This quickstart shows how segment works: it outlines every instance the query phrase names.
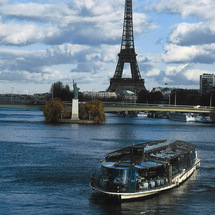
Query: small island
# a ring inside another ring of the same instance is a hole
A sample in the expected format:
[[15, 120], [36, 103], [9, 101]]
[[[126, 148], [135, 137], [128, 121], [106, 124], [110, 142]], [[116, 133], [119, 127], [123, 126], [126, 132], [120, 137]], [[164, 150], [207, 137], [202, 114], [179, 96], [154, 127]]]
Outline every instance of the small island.
[[100, 124], [104, 122], [105, 122], [106, 118], [104, 113], [104, 109], [103, 104], [101, 101], [97, 100], [93, 100], [83, 104], [79, 104], [78, 95], [79, 88], [78, 88], [76, 83], [75, 83], [73, 79], [73, 91], [74, 97], [72, 100], [72, 112], [67, 112], [65, 103], [60, 100], [62, 99], [58, 98], [53, 98], [46, 102], [44, 108], [43, 112], [45, 119], [46, 123], [62, 123], [81, 124]]

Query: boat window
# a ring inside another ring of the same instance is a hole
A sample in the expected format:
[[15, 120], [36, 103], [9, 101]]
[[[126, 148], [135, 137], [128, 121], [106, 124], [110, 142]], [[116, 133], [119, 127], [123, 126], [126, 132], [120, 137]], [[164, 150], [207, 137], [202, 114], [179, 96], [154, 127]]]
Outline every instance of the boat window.
[[115, 169], [114, 172], [113, 179], [114, 183], [117, 183], [126, 184], [128, 180], [129, 170], [127, 169]]
[[162, 177], [166, 176], [166, 171], [164, 167], [165, 166], [161, 166], [159, 167], [153, 168], [143, 169], [139, 169], [138, 172], [139, 177], [143, 180], [149, 180], [151, 178], [158, 177]]
[[189, 152], [171, 160], [172, 168], [172, 175], [175, 175], [182, 171], [184, 169], [190, 168], [193, 164], [195, 160], [195, 151], [191, 151]]
[[102, 166], [101, 171], [103, 176], [106, 177], [104, 176], [108, 177], [111, 173], [111, 170], [109, 168], [103, 167]]

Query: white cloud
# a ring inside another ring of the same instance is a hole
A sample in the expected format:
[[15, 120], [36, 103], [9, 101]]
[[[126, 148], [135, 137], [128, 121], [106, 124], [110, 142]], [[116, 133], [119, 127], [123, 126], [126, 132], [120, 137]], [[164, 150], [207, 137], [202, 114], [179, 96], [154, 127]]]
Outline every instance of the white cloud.
[[[95, 45], [104, 43], [105, 44], [118, 44], [120, 41], [122, 28], [123, 14], [123, 1], [116, 3], [112, 1], [86, 0], [76, 0], [67, 4], [65, 3], [54, 4], [46, 3], [43, 4], [30, 2], [28, 3], [21, 3], [7, 4], [0, 6], [0, 13], [2, 17], [1, 26], [3, 31], [0, 35], [2, 45], [25, 45], [37, 43], [52, 44], [59, 44], [71, 42], [81, 44], [90, 44]], [[149, 30], [157, 27], [152, 21], [148, 20], [146, 14], [135, 13], [135, 26], [134, 30], [140, 35], [145, 33]]]
[[182, 0], [178, 1], [172, 0], [152, 0], [148, 1], [148, 4], [146, 4], [145, 9], [152, 11], [156, 11], [160, 13], [167, 13], [178, 14], [182, 15], [183, 19], [189, 16], [194, 16], [201, 19], [214, 20], [215, 14], [214, 15], [215, 5], [215, 1], [213, 0]]
[[71, 70], [72, 73], [76, 72], [79, 73], [88, 73], [92, 75], [93, 74], [98, 74], [98, 71], [104, 71], [104, 68], [103, 63], [96, 61], [98, 62], [89, 62], [79, 63], [76, 68]]
[[191, 70], [187, 70], [184, 74], [184, 76], [188, 79], [186, 80], [197, 82], [199, 82], [199, 78], [201, 74], [202, 75], [204, 73], [211, 73], [211, 71], [196, 69], [189, 69]]
[[[114, 62], [114, 66], [116, 64], [115, 59], [117, 57], [110, 52], [114, 49], [116, 50], [120, 47], [113, 46], [109, 46], [105, 45], [99, 48], [97, 47], [93, 48], [88, 46], [80, 45], [66, 44], [57, 46], [53, 46], [45, 50], [31, 51], [13, 50], [15, 49], [9, 50], [5, 49], [0, 51], [1, 60], [0, 63], [0, 80], [17, 81], [25, 83], [27, 82], [40, 83], [52, 83], [59, 80], [69, 82], [71, 77], [76, 79], [80, 81], [80, 83], [91, 83], [99, 79], [103, 81], [107, 79], [108, 74], [112, 69], [111, 63]], [[71, 70], [71, 75], [69, 76], [65, 72], [69, 73], [69, 71], [63, 71], [55, 68], [55, 66], [62, 64], [71, 64], [71, 68], [74, 67]], [[76, 67], [72, 66], [72, 65], [76, 65]]]
[[33, 3], [29, 1], [29, 3], [22, 3], [6, 4], [0, 7], [0, 14], [8, 19], [15, 19], [21, 21], [37, 21], [43, 23], [44, 21], [44, 23], [48, 22], [53, 23], [63, 22], [63, 18], [68, 16], [69, 14], [71, 16], [77, 13], [74, 11], [69, 10], [69, 9], [66, 4], [47, 4]]
[[135, 37], [142, 36], [143, 38], [147, 32], [158, 28], [157, 24], [148, 18], [146, 14], [142, 13], [134, 13], [133, 15], [134, 31]]
[[108, 14], [112, 13], [114, 8], [111, 6], [113, 5], [109, 3], [112, 1], [108, 1], [92, 0], [73, 0], [75, 1], [70, 4], [74, 8], [80, 12], [82, 12], [82, 16], [84, 14], [90, 15], [89, 14], [99, 15], [104, 14]]
[[89, 52], [90, 52], [90, 47], [85, 45], [81, 45], [75, 44], [66, 43], [58, 46], [53, 46], [47, 49], [47, 52], [46, 57], [50, 64], [59, 64], [66, 63], [64, 64], [71, 63], [75, 63], [82, 59], [83, 60], [85, 59], [85, 55]]
[[12, 23], [3, 23], [0, 19], [0, 45], [13, 45], [18, 46], [29, 45], [29, 44], [41, 42], [43, 40], [48, 37], [53, 37], [51, 36], [58, 34], [57, 29], [51, 28], [53, 27], [44, 26], [44, 27], [36, 25], [33, 23], [24, 24], [11, 22]]
[[[75, 43], [95, 43], [102, 42], [106, 43], [115, 42], [116, 38], [120, 38], [120, 34], [118, 30], [119, 24], [121, 20], [119, 16], [119, 8], [115, 8], [107, 2], [99, 1], [76, 1], [67, 5], [63, 3], [59, 4], [53, 4], [25, 3], [8, 4], [0, 7], [0, 12], [7, 22], [0, 24], [4, 26], [5, 32], [11, 33], [11, 29], [15, 29], [15, 35], [13, 31], [13, 38], [11, 38], [5, 33], [3, 42], [19, 45], [24, 45], [26, 40], [36, 43], [59, 44], [72, 41]], [[29, 38], [22, 38], [22, 32], [26, 32]], [[16, 29], [20, 29], [20, 33], [16, 32]], [[34, 36], [29, 33], [35, 32]]]
[[164, 50], [167, 52], [163, 55], [163, 60], [168, 63], [214, 63], [215, 61], [215, 42], [214, 44], [210, 44], [195, 46], [179, 46], [175, 44], [173, 44], [169, 43], [171, 44], [167, 44], [164, 46]]
[[0, 5], [6, 4], [8, 1], [9, 0], [0, 0]]
[[60, 80], [64, 77], [62, 75], [59, 71], [49, 68], [51, 67], [45, 68], [47, 67], [44, 67], [39, 70], [41, 71], [35, 72], [31, 72], [24, 70], [7, 70], [1, 71], [0, 75], [0, 79], [3, 81], [6, 80], [10, 80], [10, 82], [13, 82], [28, 83], [30, 82], [40, 84], [45, 83], [49, 83]]
[[199, 45], [204, 44], [208, 44], [215, 43], [215, 27], [214, 23], [210, 23], [200, 22], [198, 23], [181, 23], [177, 25], [171, 34], [169, 38], [169, 42], [172, 43], [183, 46]]
[[179, 23], [172, 26], [172, 31], [170, 34], [166, 44], [163, 46], [166, 53], [162, 55], [164, 62], [169, 63], [192, 63], [211, 64], [215, 62], [215, 26], [215, 15], [213, 12], [215, 8], [215, 0], [189, 0], [191, 1], [183, 0], [179, 1], [171, 0], [153, 0], [147, 3], [146, 9], [151, 11], [155, 11], [159, 13], [180, 14], [184, 19], [194, 17], [201, 19], [201, 21], [192, 19], [192, 23], [186, 22]]
[[161, 72], [159, 69], [153, 68], [153, 69], [146, 73], [145, 75], [146, 77], [149, 76], [156, 76], [160, 75], [160, 71]]

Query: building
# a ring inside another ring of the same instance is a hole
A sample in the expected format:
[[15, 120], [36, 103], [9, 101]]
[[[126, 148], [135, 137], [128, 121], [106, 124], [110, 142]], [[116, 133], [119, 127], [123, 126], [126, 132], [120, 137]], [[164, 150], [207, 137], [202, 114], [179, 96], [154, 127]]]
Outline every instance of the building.
[[213, 74], [202, 74], [204, 75], [200, 75], [200, 93], [202, 94], [210, 92], [215, 91], [215, 75]]
[[92, 92], [88, 91], [87, 91], [83, 92], [83, 94], [84, 96], [88, 96], [93, 99], [111, 99], [109, 98], [114, 99], [112, 98], [116, 99], [117, 97], [116, 93], [114, 92], [101, 91], [97, 92], [91, 91]]
[[152, 89], [152, 92], [161, 92], [164, 98], [165, 99], [169, 99], [170, 95], [171, 95], [171, 91], [176, 88], [162, 87], [156, 87]]

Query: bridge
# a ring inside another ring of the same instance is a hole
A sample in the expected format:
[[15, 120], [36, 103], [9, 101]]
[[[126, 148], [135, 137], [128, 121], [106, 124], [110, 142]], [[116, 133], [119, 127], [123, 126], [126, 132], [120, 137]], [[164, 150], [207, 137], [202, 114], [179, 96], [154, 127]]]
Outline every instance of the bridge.
[[198, 106], [178, 105], [169, 105], [163, 104], [165, 105], [157, 104], [143, 104], [135, 103], [137, 104], [121, 103], [104, 103], [104, 108], [105, 112], [113, 112], [132, 111], [137, 111], [156, 112], [185, 112], [200, 113], [204, 113], [211, 114], [209, 113], [215, 114], [215, 108], [206, 106]]
[[[103, 104], [105, 113], [112, 112], [121, 112], [136, 111], [157, 112], [183, 112], [202, 113], [211, 114], [215, 115], [215, 107], [203, 106], [198, 106], [178, 105], [172, 105], [162, 104], [164, 105], [158, 104], [150, 104], [130, 103], [125, 103], [121, 102], [117, 103], [109, 103], [104, 102]], [[4, 103], [0, 104], [0, 108], [20, 108], [28, 110], [42, 110], [44, 106], [43, 104], [21, 104], [11, 103], [3, 104]], [[67, 111], [70, 112], [71, 110], [71, 103], [66, 103]]]

